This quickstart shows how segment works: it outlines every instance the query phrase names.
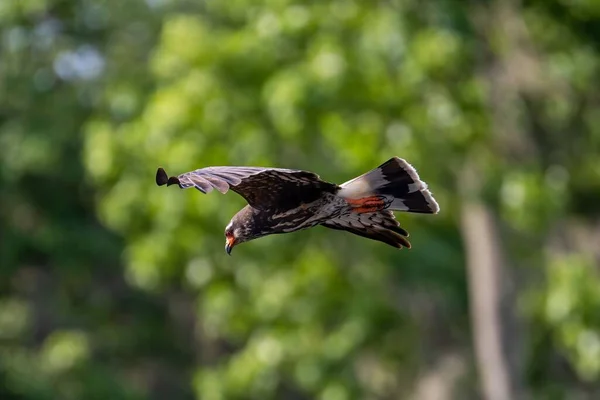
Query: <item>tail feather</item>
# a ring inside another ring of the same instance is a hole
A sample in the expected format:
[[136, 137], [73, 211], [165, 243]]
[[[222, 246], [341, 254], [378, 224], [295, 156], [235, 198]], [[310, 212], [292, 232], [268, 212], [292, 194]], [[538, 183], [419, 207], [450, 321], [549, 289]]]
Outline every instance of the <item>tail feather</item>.
[[402, 158], [394, 157], [376, 168], [341, 185], [338, 195], [349, 199], [358, 199], [376, 195], [385, 197], [390, 204], [387, 209], [417, 213], [439, 213], [439, 206], [428, 189], [426, 183], [420, 180], [416, 170]]

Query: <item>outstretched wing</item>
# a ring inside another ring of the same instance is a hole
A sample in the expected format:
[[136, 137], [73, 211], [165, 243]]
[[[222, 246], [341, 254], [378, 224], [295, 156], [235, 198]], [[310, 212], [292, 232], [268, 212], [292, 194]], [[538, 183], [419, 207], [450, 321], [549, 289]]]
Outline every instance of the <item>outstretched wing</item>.
[[176, 177], [169, 177], [161, 167], [157, 170], [156, 181], [159, 186], [176, 184], [183, 189], [194, 187], [204, 193], [208, 193], [215, 189], [222, 193], [226, 193], [230, 189], [241, 195], [252, 207], [264, 210], [278, 210], [295, 208], [302, 204], [311, 202], [319, 198], [325, 191], [334, 192], [338, 189], [337, 185], [321, 180], [318, 175], [308, 171], [272, 168], [252, 167], [208, 167], [184, 173]]
[[407, 238], [409, 235], [407, 231], [403, 229], [395, 218], [393, 213], [387, 209], [379, 212], [369, 213], [350, 213], [328, 221], [322, 224], [325, 227], [338, 230], [344, 230], [363, 237], [383, 242], [397, 248], [405, 247], [410, 249], [411, 245]]

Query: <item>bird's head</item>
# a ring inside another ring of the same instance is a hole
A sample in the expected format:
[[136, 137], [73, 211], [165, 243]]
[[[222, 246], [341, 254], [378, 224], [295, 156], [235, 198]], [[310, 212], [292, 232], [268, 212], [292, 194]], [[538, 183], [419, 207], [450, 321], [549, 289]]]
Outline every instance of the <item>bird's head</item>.
[[255, 239], [264, 235], [260, 233], [256, 233], [260, 231], [255, 228], [255, 221], [252, 214], [246, 207], [233, 217], [225, 229], [225, 236], [226, 240], [225, 249], [230, 256], [233, 247], [241, 243]]

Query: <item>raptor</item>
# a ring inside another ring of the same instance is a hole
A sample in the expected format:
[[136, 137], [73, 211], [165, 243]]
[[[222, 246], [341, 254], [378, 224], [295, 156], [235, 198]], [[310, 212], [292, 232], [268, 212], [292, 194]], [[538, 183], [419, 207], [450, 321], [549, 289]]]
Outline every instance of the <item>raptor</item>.
[[439, 207], [428, 188], [411, 165], [401, 158], [394, 157], [373, 170], [340, 185], [322, 180], [317, 174], [308, 171], [276, 168], [234, 166], [208, 167], [169, 177], [163, 168], [157, 168], [156, 183], [160, 186], [178, 185], [182, 189], [195, 188], [204, 193], [208, 193], [215, 189], [224, 194], [230, 189], [243, 197], [249, 203], [233, 217], [225, 229], [226, 251], [229, 255], [235, 245], [268, 235], [292, 232], [320, 225], [331, 229], [342, 230], [367, 238], [379, 241], [397, 248], [411, 248], [407, 231], [400, 226], [392, 211], [434, 214], [439, 212]]

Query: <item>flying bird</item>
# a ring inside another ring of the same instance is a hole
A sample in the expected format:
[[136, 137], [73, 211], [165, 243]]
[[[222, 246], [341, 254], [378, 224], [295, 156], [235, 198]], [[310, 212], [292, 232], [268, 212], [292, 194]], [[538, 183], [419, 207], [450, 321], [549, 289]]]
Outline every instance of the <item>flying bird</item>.
[[225, 229], [226, 251], [229, 255], [235, 245], [268, 235], [292, 232], [320, 225], [331, 229], [342, 230], [367, 238], [385, 243], [397, 248], [411, 248], [406, 229], [401, 228], [392, 211], [434, 214], [439, 213], [439, 207], [425, 183], [421, 181], [415, 169], [403, 159], [394, 157], [373, 170], [340, 185], [324, 181], [316, 173], [300, 170], [273, 168], [235, 166], [207, 167], [169, 177], [163, 168], [157, 168], [156, 183], [160, 186], [177, 184], [181, 189], [194, 188], [206, 194], [215, 189], [224, 194], [230, 189], [243, 197], [249, 203], [233, 217]]

